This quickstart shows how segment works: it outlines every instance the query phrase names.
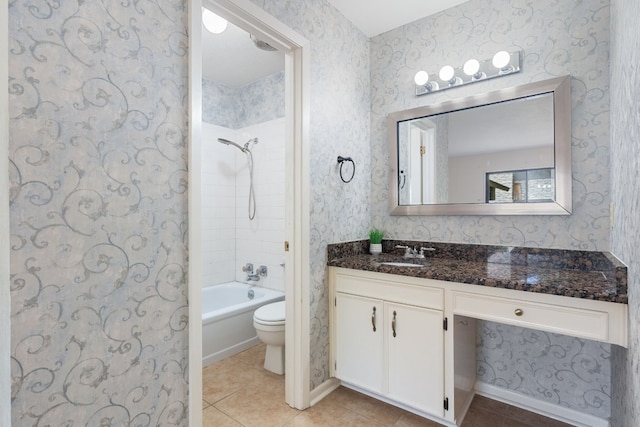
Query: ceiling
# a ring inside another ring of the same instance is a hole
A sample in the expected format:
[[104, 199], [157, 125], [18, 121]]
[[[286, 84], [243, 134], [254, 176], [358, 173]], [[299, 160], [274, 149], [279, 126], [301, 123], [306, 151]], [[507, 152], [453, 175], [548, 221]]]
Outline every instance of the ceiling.
[[372, 37], [417, 20], [463, 3], [469, 0], [327, 0], [367, 36]]
[[222, 34], [213, 34], [202, 27], [203, 65], [203, 78], [221, 84], [232, 87], [239, 87], [261, 79], [284, 69], [284, 54], [278, 51], [272, 52], [263, 51], [255, 46], [247, 32], [230, 23], [227, 28]]
[[[228, 29], [221, 34], [213, 34], [202, 28], [203, 40], [203, 78], [232, 87], [239, 87], [261, 79], [284, 69], [284, 55], [279, 52], [266, 52], [255, 47], [247, 32], [230, 23]], [[395, 28], [468, 1], [469, 0], [327, 0], [368, 37], [372, 37]]]

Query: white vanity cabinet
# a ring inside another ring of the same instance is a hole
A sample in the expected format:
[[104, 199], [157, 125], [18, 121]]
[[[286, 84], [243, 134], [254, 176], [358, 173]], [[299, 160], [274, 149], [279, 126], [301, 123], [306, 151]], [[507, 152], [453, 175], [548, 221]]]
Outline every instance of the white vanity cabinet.
[[385, 302], [386, 335], [387, 339], [386, 352], [388, 359], [386, 370], [388, 377], [388, 385], [386, 389], [386, 395], [390, 398], [439, 417], [443, 417], [444, 407], [444, 344], [443, 312], [414, 306]]
[[398, 282], [359, 277], [353, 275], [337, 273], [333, 277], [334, 293], [332, 313], [333, 369], [334, 376], [349, 385], [439, 418], [443, 417], [444, 407], [444, 335], [443, 298], [442, 290]]
[[349, 294], [337, 293], [333, 305], [341, 309], [335, 311], [336, 318], [335, 351], [335, 360], [339, 361], [339, 365], [335, 362], [337, 376], [344, 381], [359, 387], [378, 393], [382, 393], [383, 373], [383, 333], [383, 301]]

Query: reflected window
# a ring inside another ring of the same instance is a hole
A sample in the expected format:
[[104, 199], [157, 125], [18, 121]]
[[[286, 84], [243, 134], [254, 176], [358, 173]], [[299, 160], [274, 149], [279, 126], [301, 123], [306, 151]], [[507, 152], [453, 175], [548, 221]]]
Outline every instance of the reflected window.
[[497, 172], [486, 173], [486, 203], [536, 203], [553, 201], [555, 196], [555, 172], [553, 168], [544, 168], [540, 169], [535, 169]]

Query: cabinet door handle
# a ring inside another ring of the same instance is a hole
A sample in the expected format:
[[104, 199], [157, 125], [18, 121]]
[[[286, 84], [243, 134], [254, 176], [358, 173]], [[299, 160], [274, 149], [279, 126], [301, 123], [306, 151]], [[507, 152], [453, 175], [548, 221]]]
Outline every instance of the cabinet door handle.
[[396, 337], [396, 315], [397, 315], [396, 311], [393, 312], [392, 327], [393, 337]]
[[371, 320], [372, 322], [373, 332], [376, 332], [376, 307], [374, 306], [373, 308]]
[[515, 309], [514, 314], [517, 316], [522, 316], [523, 314], [523, 310], [519, 308], [517, 309]]

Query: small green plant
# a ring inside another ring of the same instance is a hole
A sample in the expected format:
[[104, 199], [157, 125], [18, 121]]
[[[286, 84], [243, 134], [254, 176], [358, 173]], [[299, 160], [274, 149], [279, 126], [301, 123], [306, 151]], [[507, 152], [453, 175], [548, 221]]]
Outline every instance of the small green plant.
[[378, 244], [382, 243], [383, 235], [384, 237], [384, 232], [381, 230], [374, 228], [369, 231], [369, 235], [370, 243], [373, 244]]

